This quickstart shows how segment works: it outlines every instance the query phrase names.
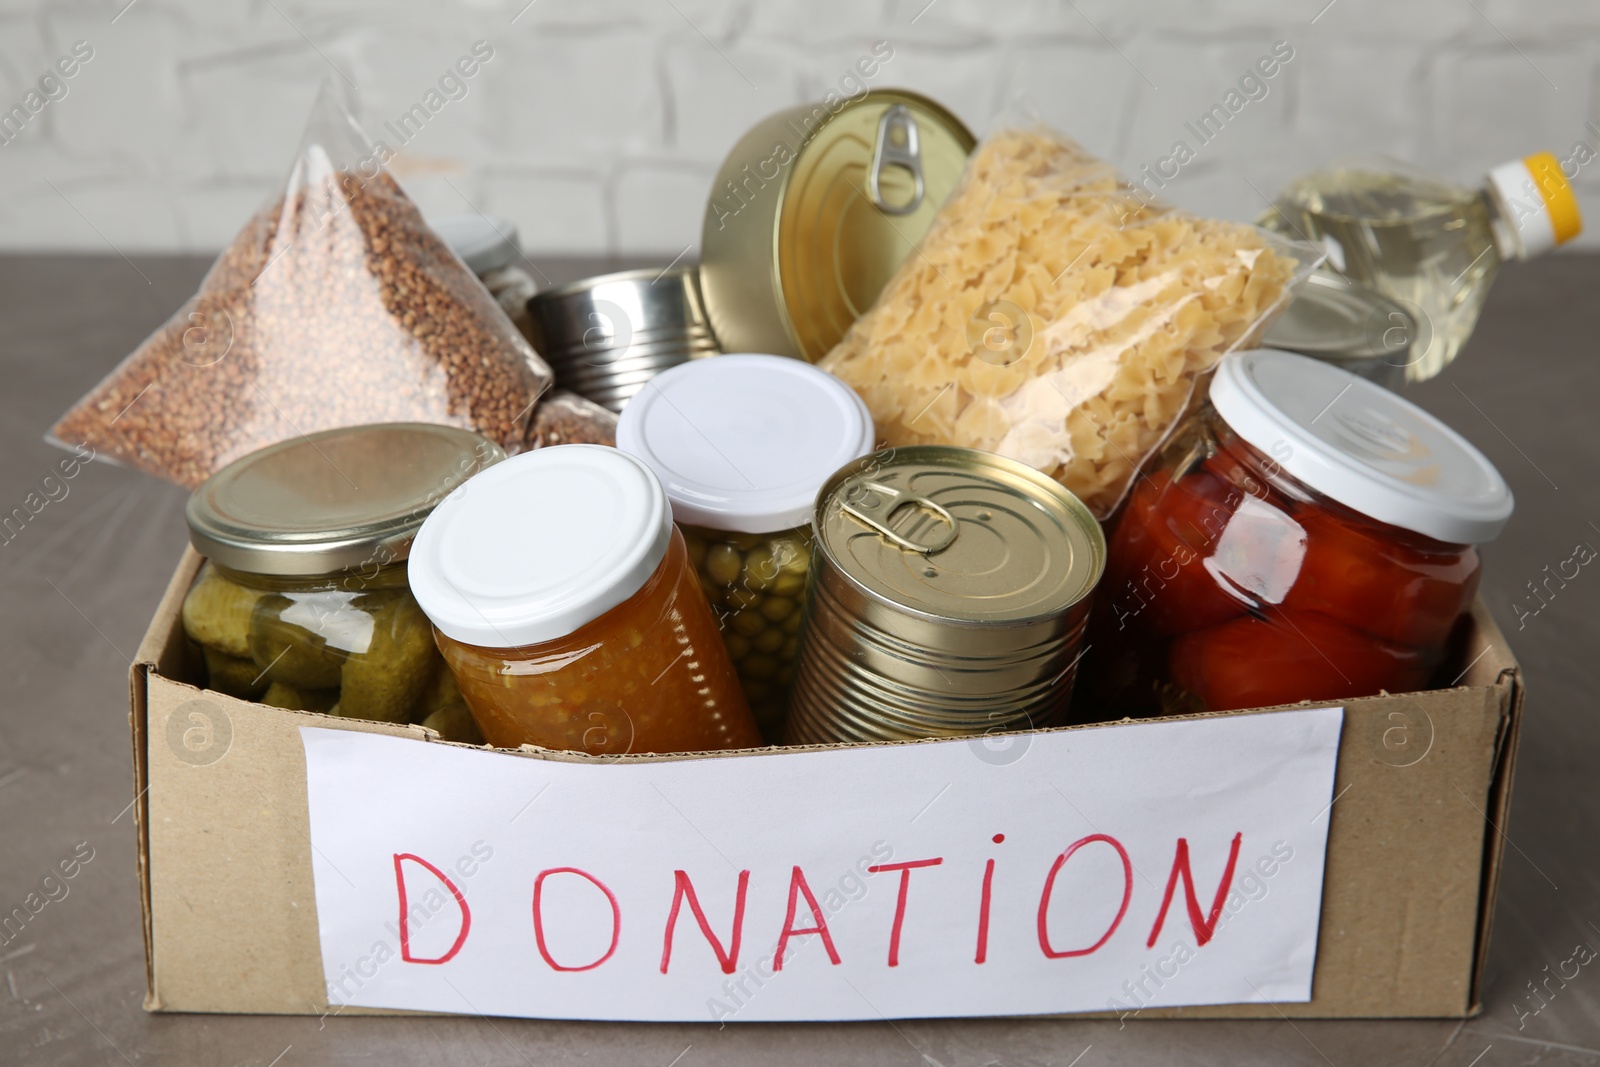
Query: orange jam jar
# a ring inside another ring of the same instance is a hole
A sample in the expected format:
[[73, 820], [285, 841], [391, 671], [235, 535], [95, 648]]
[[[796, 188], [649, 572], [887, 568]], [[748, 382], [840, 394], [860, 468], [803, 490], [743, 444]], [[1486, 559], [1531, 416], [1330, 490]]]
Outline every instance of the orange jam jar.
[[428, 516], [413, 545], [409, 577], [415, 598], [433, 624], [436, 641], [485, 740], [498, 747], [532, 745], [600, 754], [682, 752], [759, 746], [762, 742], [662, 487], [647, 465], [615, 448], [565, 444], [525, 453], [469, 480]]

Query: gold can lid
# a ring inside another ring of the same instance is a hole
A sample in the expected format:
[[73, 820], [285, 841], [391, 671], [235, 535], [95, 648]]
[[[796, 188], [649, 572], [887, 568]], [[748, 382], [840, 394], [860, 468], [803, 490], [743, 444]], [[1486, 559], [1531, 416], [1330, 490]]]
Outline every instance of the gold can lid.
[[956, 623], [1013, 625], [1057, 617], [1088, 598], [1104, 570], [1107, 551], [1102, 531], [1086, 506], [1073, 494], [1035, 469], [992, 453], [950, 446], [916, 446], [884, 450], [840, 469], [820, 492], [814, 522], [819, 543], [837, 570], [869, 596], [915, 615]]
[[416, 531], [436, 505], [471, 476], [505, 458], [502, 448], [476, 433], [448, 426], [416, 423], [395, 423], [345, 427], [301, 436], [263, 448], [222, 468], [192, 493], [186, 509], [191, 541], [198, 551], [222, 566], [248, 573], [287, 576], [322, 575], [406, 558]]
[[960, 120], [937, 103], [908, 90], [874, 90], [831, 111], [825, 103], [778, 112], [749, 132], [728, 158], [713, 185], [702, 242], [701, 282], [714, 327], [724, 351], [774, 352], [815, 361], [827, 354], [859, 316], [869, 309], [898, 266], [914, 249], [960, 178], [976, 139]]

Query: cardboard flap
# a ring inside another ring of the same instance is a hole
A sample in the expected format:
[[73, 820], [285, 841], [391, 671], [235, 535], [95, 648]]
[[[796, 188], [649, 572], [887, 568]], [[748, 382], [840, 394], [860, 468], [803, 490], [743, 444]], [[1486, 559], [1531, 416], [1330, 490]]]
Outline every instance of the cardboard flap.
[[156, 985], [154, 967], [150, 874], [148, 745], [147, 740], [149, 675], [162, 664], [171, 671], [182, 657], [181, 612], [183, 600], [203, 560], [192, 548], [187, 548], [162, 597], [154, 616], [141, 641], [130, 669], [130, 721], [133, 750], [135, 795], [132, 803], [137, 844], [137, 859], [147, 977], [146, 1010], [161, 1010], [163, 1006]]
[[1504, 832], [1508, 822], [1516, 757], [1520, 739], [1524, 692], [1519, 669], [1511, 659], [1504, 637], [1485, 605], [1480, 601], [1474, 605], [1475, 629], [1489, 652], [1474, 652], [1473, 656], [1486, 660], [1498, 659], [1493, 650], [1504, 650], [1504, 658], [1510, 665], [1496, 667], [1491, 665], [1470, 668], [1484, 674], [1495, 671], [1494, 690], [1501, 695], [1502, 721], [1496, 747], [1491, 789], [1487, 798], [1486, 815], [1491, 830], [1485, 841], [1480, 896], [1481, 902], [1469, 1010], [1474, 1017], [1482, 1011], [1483, 978], [1486, 969], [1499, 881], [1507, 839]]

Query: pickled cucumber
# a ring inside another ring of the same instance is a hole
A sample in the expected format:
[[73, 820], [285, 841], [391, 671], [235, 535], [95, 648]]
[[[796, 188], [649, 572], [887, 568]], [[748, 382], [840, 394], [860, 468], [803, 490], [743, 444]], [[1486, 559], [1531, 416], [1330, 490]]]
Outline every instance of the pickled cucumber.
[[341, 670], [347, 655], [343, 649], [331, 647], [323, 636], [283, 618], [284, 613], [295, 607], [297, 602], [284, 594], [262, 595], [255, 605], [250, 621], [248, 651], [255, 664], [273, 682], [301, 689], [333, 688], [341, 684]]
[[452, 704], [464, 703], [464, 699], [454, 676], [448, 668], [442, 664], [434, 675], [434, 681], [422, 698], [414, 714], [425, 717]]
[[433, 641], [431, 622], [409, 596], [394, 598], [374, 611], [372, 639], [364, 654], [349, 656], [342, 664], [340, 708], [342, 716], [388, 722], [409, 722], [434, 683], [436, 672], [444, 668]]
[[421, 725], [438, 732], [443, 739], [477, 745], [486, 744], [475, 721], [464, 703], [458, 702], [437, 708], [421, 721]]
[[228, 655], [208, 646], [202, 646], [208, 677], [207, 688], [245, 700], [256, 699], [267, 687], [267, 680], [259, 668], [248, 658]]
[[329, 688], [313, 689], [302, 689], [275, 680], [260, 698], [260, 703], [284, 709], [327, 712], [339, 703], [339, 690]]
[[250, 634], [253, 609], [264, 594], [240, 585], [222, 576], [211, 563], [206, 563], [202, 569], [198, 580], [186, 596], [182, 608], [182, 621], [187, 635], [201, 645], [233, 657], [250, 657]]

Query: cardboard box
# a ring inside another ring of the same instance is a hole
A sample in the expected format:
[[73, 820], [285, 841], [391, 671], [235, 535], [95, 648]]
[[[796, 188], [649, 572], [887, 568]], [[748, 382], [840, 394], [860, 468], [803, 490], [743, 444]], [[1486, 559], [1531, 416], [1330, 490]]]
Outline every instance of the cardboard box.
[[[1306, 1003], [1228, 1005], [1145, 1011], [1147, 1017], [1462, 1017], [1476, 1014], [1502, 855], [1522, 702], [1519, 668], [1481, 601], [1457, 655], [1457, 688], [1346, 701], [1328, 840], [1312, 1000]], [[202, 690], [190, 681], [203, 673], [181, 627], [180, 604], [202, 561], [189, 550], [177, 569], [131, 667], [131, 719], [138, 800], [136, 806], [148, 987], [146, 1008], [155, 1011], [310, 1014], [328, 1013], [314, 895], [302, 724], [441, 742], [419, 727], [376, 724], [271, 708]], [[528, 758], [590, 758], [528, 752]]]

